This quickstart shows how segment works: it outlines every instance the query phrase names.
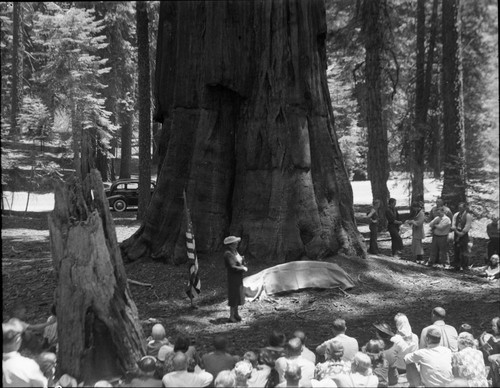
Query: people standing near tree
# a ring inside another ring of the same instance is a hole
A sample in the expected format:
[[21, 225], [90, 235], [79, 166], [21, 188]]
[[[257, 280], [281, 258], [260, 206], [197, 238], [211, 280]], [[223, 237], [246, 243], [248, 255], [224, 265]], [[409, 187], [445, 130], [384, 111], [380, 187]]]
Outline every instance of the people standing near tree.
[[500, 231], [498, 221], [498, 217], [493, 218], [491, 223], [488, 224], [486, 229], [487, 233], [489, 239], [487, 247], [487, 263], [493, 255], [497, 254], [496, 255], [500, 254], [500, 248], [499, 250], [500, 242]]
[[403, 243], [401, 237], [399, 233], [402, 222], [400, 219], [399, 213], [396, 207], [397, 200], [393, 198], [389, 198], [388, 207], [386, 211], [386, 216], [388, 223], [388, 231], [391, 237], [391, 251], [393, 257], [398, 258], [401, 253], [403, 249]]
[[377, 242], [379, 222], [379, 210], [381, 202], [378, 198], [373, 201], [372, 207], [367, 214], [367, 216], [369, 219], [370, 241], [368, 253], [373, 254], [379, 254], [378, 244]]
[[447, 269], [451, 268], [449, 260], [448, 249], [448, 236], [451, 230], [451, 220], [445, 214], [443, 207], [436, 208], [437, 216], [429, 223], [432, 233], [431, 249], [429, 261], [426, 265], [432, 267], [440, 263]]
[[469, 250], [470, 252], [469, 243], [469, 233], [472, 223], [472, 216], [468, 210], [468, 205], [464, 202], [460, 202], [458, 206], [458, 211], [454, 214], [451, 229], [454, 233], [454, 259], [453, 266], [455, 270], [464, 270], [468, 268]]
[[224, 245], [226, 245], [226, 250], [224, 254], [225, 265], [227, 270], [228, 300], [228, 304], [230, 307], [230, 314], [229, 321], [235, 323], [241, 321], [242, 319], [238, 313], [238, 306], [243, 305], [245, 300], [244, 298], [243, 281], [243, 273], [248, 271], [248, 269], [245, 265], [243, 257], [238, 253], [237, 248], [241, 238], [234, 236], [229, 236], [224, 239]]
[[415, 257], [415, 262], [421, 265], [424, 261], [423, 257], [424, 253], [422, 242], [424, 236], [424, 226], [425, 216], [423, 206], [423, 204], [419, 202], [413, 202], [411, 206], [413, 218], [406, 221], [412, 228], [412, 252]]

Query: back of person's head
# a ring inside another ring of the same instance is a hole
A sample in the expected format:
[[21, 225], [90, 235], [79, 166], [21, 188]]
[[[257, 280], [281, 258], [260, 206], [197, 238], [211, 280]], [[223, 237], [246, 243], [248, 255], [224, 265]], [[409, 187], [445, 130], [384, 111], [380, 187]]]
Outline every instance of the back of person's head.
[[187, 370], [188, 365], [188, 361], [187, 357], [183, 352], [179, 351], [177, 352], [176, 352], [173, 358], [172, 363], [174, 370], [177, 371]]
[[155, 324], [152, 328], [151, 336], [155, 341], [159, 341], [164, 339], [166, 335], [166, 332], [164, 326], [161, 324]]
[[67, 374], [63, 374], [56, 383], [55, 386], [59, 386], [62, 388], [67, 388], [65, 387], [72, 388], [76, 388], [78, 385], [76, 379], [71, 376]]
[[500, 317], [496, 317], [491, 320], [492, 328], [492, 329], [495, 334], [500, 333]]
[[430, 344], [439, 344], [441, 340], [441, 332], [438, 327], [434, 326], [431, 326], [428, 330], [426, 335], [427, 343]]
[[402, 313], [397, 313], [395, 316], [394, 320], [397, 328], [397, 333], [401, 335], [403, 338], [407, 338], [411, 337], [412, 333], [411, 327], [408, 319], [406, 315]]
[[290, 357], [295, 357], [300, 355], [302, 351], [302, 343], [300, 339], [295, 337], [293, 337], [288, 341], [287, 348], [287, 355]]
[[54, 374], [57, 357], [55, 353], [49, 352], [41, 352], [35, 359], [35, 360], [38, 364], [43, 374], [47, 377]]
[[162, 345], [159, 349], [158, 352], [157, 359], [163, 362], [165, 361], [169, 354], [174, 353], [174, 348], [170, 346], [166, 345]]
[[19, 322], [15, 320], [11, 320], [6, 323], [2, 323], [3, 339], [3, 352], [6, 353], [16, 351], [20, 348], [22, 342], [21, 337], [23, 329]]
[[459, 329], [459, 333], [466, 332], [472, 334], [470, 335], [474, 335], [472, 326], [471, 325], [467, 323], [463, 323], [460, 327]]
[[214, 381], [214, 385], [215, 387], [219, 387], [230, 388], [235, 387], [236, 382], [234, 373], [232, 371], [228, 370], [223, 370], [219, 372]]
[[275, 363], [275, 359], [273, 355], [270, 350], [263, 348], [265, 349], [260, 349], [258, 357], [258, 363], [262, 365], [266, 365], [270, 367], [274, 367]]
[[344, 333], [346, 330], [346, 324], [345, 320], [341, 318], [338, 318], [333, 321], [332, 326], [333, 331], [338, 334], [340, 333]]
[[336, 340], [332, 340], [327, 343], [327, 346], [325, 351], [325, 355], [326, 359], [330, 359], [334, 361], [340, 361], [342, 358], [344, 354], [344, 347], [342, 343], [340, 341]]
[[156, 361], [155, 357], [151, 356], [145, 356], [141, 358], [141, 359], [138, 363], [138, 365], [141, 371], [146, 374], [151, 374], [155, 372], [156, 368]]
[[458, 341], [458, 346], [459, 350], [468, 347], [474, 348], [476, 343], [476, 342], [472, 334], [468, 332], [461, 332], [460, 334], [459, 332], [457, 343]]
[[227, 346], [227, 341], [225, 336], [221, 335], [217, 335], [214, 337], [213, 344], [214, 348], [218, 351], [225, 351]]
[[269, 337], [269, 345], [273, 347], [283, 347], [286, 343], [286, 338], [285, 334], [279, 331], [275, 330], [273, 330]]
[[288, 362], [287, 366], [284, 373], [284, 377], [287, 382], [296, 382], [300, 380], [302, 376], [301, 375], [301, 369], [299, 365], [297, 363], [293, 362]]
[[371, 367], [372, 365], [370, 357], [368, 355], [361, 352], [357, 352], [354, 357], [351, 366], [353, 374], [354, 373], [359, 373], [363, 375], [367, 375], [371, 373]]
[[233, 370], [235, 375], [236, 381], [244, 381], [248, 380], [251, 376], [253, 369], [252, 364], [247, 360], [241, 360], [236, 363]]
[[435, 307], [432, 311], [432, 316], [437, 320], [444, 320], [446, 316], [446, 312], [444, 308], [440, 307]]
[[258, 365], [258, 357], [255, 352], [251, 351], [247, 351], [243, 356], [243, 359], [249, 361], [252, 365], [253, 368], [256, 368]]
[[113, 386], [109, 381], [105, 380], [98, 380], [94, 385], [94, 387], [113, 387]]
[[301, 330], [296, 330], [293, 334], [293, 336], [300, 339], [303, 345], [307, 344], [306, 343], [306, 339], [307, 339], [305, 332]]
[[189, 338], [188, 337], [183, 335], [179, 335], [176, 340], [174, 346], [174, 352], [186, 352], [189, 348], [191, 342]]
[[377, 366], [384, 363], [384, 356], [383, 352], [385, 349], [385, 345], [384, 341], [377, 339], [371, 339], [363, 348], [363, 352], [368, 355], [371, 361], [373, 367]]

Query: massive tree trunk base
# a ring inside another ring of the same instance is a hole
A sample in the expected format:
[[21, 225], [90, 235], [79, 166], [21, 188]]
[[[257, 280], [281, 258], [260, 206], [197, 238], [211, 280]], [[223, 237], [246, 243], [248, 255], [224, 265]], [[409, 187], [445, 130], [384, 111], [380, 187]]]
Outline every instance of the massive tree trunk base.
[[117, 243], [114, 225], [99, 173], [93, 169], [83, 184], [71, 183], [65, 186], [59, 185], [55, 187], [55, 207], [49, 218], [51, 247], [56, 277], [55, 301], [58, 323], [59, 350], [58, 357], [58, 375], [67, 373], [88, 385], [100, 379], [120, 376], [126, 371], [137, 369], [136, 361], [145, 354], [145, 340], [138, 318], [138, 312], [127, 285], [127, 279]]

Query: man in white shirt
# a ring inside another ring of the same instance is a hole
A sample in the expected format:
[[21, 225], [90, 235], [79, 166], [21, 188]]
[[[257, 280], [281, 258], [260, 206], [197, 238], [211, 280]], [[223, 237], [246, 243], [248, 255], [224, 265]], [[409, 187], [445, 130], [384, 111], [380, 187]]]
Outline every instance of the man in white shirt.
[[195, 372], [187, 372], [188, 362], [186, 355], [182, 352], [177, 352], [172, 361], [174, 371], [163, 376], [162, 382], [165, 387], [206, 387], [213, 381], [213, 375], [205, 371]]
[[302, 344], [302, 348], [301, 357], [302, 357], [316, 364], [316, 354], [306, 347], [306, 336], [304, 332], [300, 330], [296, 330], [293, 335], [293, 337], [299, 338], [301, 340]]
[[424, 328], [421, 333], [419, 346], [421, 350], [422, 349], [428, 347], [427, 343], [426, 338], [428, 331], [431, 327], [437, 328], [440, 332], [440, 345], [449, 348], [453, 352], [458, 351], [458, 334], [456, 330], [453, 326], [445, 324], [446, 311], [441, 307], [435, 307], [432, 311], [431, 315], [432, 325]]
[[2, 323], [3, 338], [2, 387], [23, 387], [30, 386], [47, 387], [47, 380], [40, 369], [39, 365], [34, 360], [22, 356], [18, 351], [22, 343], [21, 336], [23, 329], [22, 325], [14, 321], [6, 323]]
[[340, 318], [333, 321], [332, 328], [334, 333], [334, 337], [324, 342], [316, 348], [316, 353], [320, 355], [324, 356], [326, 350], [330, 341], [336, 340], [342, 343], [344, 350], [344, 354], [342, 358], [345, 361], [353, 362], [354, 356], [359, 350], [358, 341], [354, 338], [346, 335], [346, 324], [345, 320]]
[[420, 373], [415, 375], [420, 377], [421, 381], [409, 381], [410, 386], [441, 387], [446, 386], [453, 381], [452, 364], [452, 353], [450, 349], [439, 344], [441, 339], [441, 331], [435, 325], [428, 328], [426, 336], [427, 347], [408, 354], [403, 358], [407, 364], [407, 371], [414, 368], [416, 369], [416, 364], [420, 366]]
[[431, 267], [440, 262], [444, 265], [446, 269], [451, 268], [448, 253], [448, 236], [451, 230], [451, 221], [449, 217], [445, 215], [443, 207], [436, 208], [437, 216], [430, 222], [429, 226], [432, 232], [432, 237], [430, 257], [429, 261], [426, 265]]
[[286, 381], [285, 377], [285, 373], [290, 363], [295, 363], [300, 368], [301, 374], [299, 386], [310, 386], [310, 381], [314, 376], [315, 364], [301, 356], [302, 348], [302, 343], [299, 338], [293, 337], [288, 342], [286, 350], [287, 356], [278, 358], [275, 362], [275, 368], [278, 373], [280, 379], [280, 383]]

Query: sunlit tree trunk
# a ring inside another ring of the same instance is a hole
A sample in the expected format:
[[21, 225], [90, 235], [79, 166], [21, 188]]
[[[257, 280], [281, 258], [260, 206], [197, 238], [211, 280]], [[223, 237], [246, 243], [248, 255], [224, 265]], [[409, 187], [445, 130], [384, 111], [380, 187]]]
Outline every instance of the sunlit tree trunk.
[[17, 117], [19, 113], [19, 108], [22, 98], [22, 78], [23, 58], [22, 54], [23, 48], [21, 28], [22, 14], [22, 2], [13, 2], [13, 13], [12, 58], [12, 73], [11, 96], [11, 123], [10, 134], [16, 136], [20, 136], [20, 129], [17, 124]]
[[220, 1], [161, 2], [155, 90], [157, 104], [156, 119], [163, 122], [159, 151], [160, 169], [158, 184], [143, 224], [136, 233], [122, 244], [122, 250], [130, 261], [148, 256], [164, 259], [176, 259], [185, 256], [185, 242], [181, 228], [183, 213], [183, 191], [185, 189], [196, 233], [197, 248], [202, 253], [220, 250], [224, 236], [231, 234], [242, 236], [242, 251], [250, 257], [276, 263], [304, 258], [317, 259], [333, 254], [364, 255], [366, 250], [356, 226], [352, 204], [352, 191], [334, 129], [333, 115], [326, 77], [326, 56], [325, 45], [326, 27], [324, 2], [320, 0], [270, 1], [262, 2]]
[[149, 54], [149, 25], [148, 14], [145, 1], [136, 1], [137, 40], [138, 52], [138, 90], [139, 120], [139, 197], [137, 219], [143, 219], [150, 201], [151, 193], [150, 189], [151, 173], [151, 105]]
[[442, 11], [442, 34], [443, 38], [442, 81], [443, 114], [444, 126], [443, 138], [444, 146], [444, 173], [442, 193], [442, 197], [452, 210], [456, 209], [459, 202], [466, 200], [465, 158], [464, 145], [463, 87], [462, 74], [461, 43], [460, 0], [443, 0]]

